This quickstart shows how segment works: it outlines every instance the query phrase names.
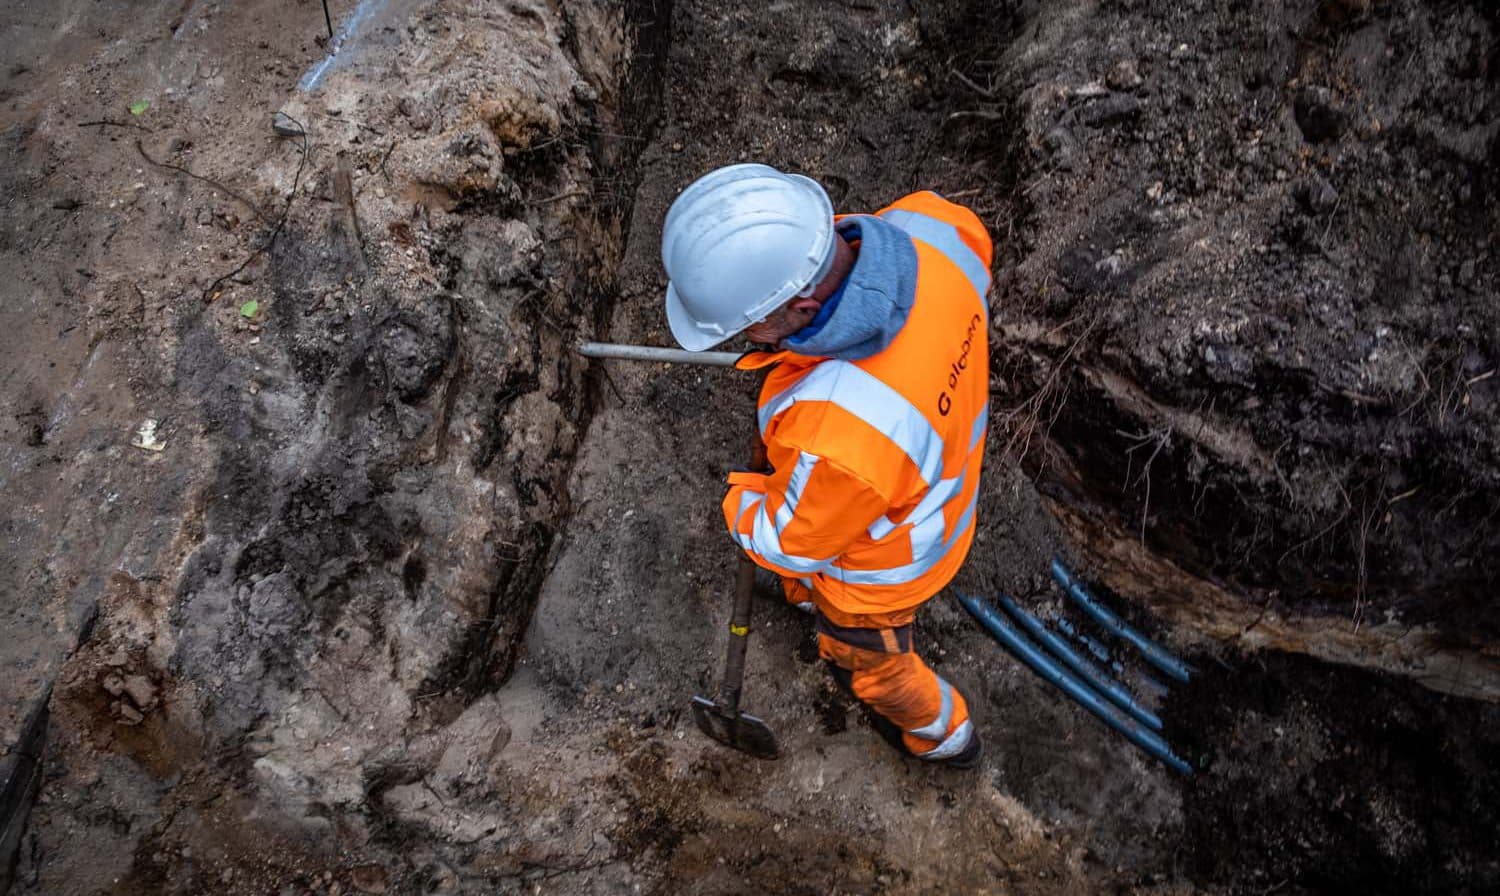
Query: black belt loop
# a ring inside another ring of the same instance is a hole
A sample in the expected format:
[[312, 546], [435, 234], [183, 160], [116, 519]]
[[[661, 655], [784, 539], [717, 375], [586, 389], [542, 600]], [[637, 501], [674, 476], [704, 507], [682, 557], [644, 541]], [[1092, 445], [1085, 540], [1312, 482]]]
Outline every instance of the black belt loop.
[[855, 648], [882, 653], [907, 653], [912, 651], [912, 628], [910, 624], [894, 628], [860, 628], [840, 626], [832, 622], [822, 613], [816, 614], [815, 629], [818, 633], [825, 635], [834, 640]]

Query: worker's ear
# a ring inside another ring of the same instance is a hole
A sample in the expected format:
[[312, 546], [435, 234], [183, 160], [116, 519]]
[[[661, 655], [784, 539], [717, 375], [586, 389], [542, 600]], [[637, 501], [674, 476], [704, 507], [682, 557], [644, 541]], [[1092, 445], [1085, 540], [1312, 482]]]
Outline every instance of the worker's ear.
[[803, 298], [799, 297], [790, 302], [789, 306], [791, 310], [815, 314], [820, 310], [823, 303], [818, 299], [810, 297]]

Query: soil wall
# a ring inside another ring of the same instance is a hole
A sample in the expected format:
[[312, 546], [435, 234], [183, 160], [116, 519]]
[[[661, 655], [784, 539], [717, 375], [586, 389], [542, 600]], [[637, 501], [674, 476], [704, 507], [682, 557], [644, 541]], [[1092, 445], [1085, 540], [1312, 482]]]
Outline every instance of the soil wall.
[[[457, 739], [482, 735], [487, 750], [503, 747], [503, 725], [486, 725], [482, 698], [510, 675], [567, 502], [565, 483], [598, 386], [569, 348], [603, 322], [634, 190], [633, 162], [658, 103], [665, 4], [367, 3], [347, 12], [334, 48], [316, 39], [322, 18], [289, 32], [279, 3], [157, 9], [104, 42], [78, 37], [68, 8], [36, 13], [24, 39], [82, 42], [77, 64], [17, 40], [42, 77], [21, 81], [29, 104], [11, 108], [7, 268], [36, 298], [8, 303], [7, 363], [8, 495], [34, 504], [38, 518], [7, 541], [7, 658], [24, 672], [6, 698], [6, 750], [18, 742], [28, 702], [52, 694], [44, 796], [22, 851], [21, 886], [37, 892], [266, 892], [328, 863], [355, 867], [391, 829], [430, 817], [412, 798]], [[56, 340], [71, 352], [43, 367], [28, 345]], [[46, 93], [80, 83], [93, 87], [84, 103], [57, 102]]]
[[[1048, 3], [1036, 7], [1001, 67], [1016, 96], [1030, 172], [1018, 188], [1025, 205], [1018, 264], [1004, 273], [995, 366], [1011, 437], [1078, 547], [1116, 587], [1221, 640], [1271, 644], [1403, 671], [1443, 690], [1497, 694], [1494, 554], [1500, 534], [1500, 406], [1496, 172], [1500, 167], [1500, 85], [1494, 10], [1483, 3]], [[981, 109], [1004, 108], [976, 94]]]

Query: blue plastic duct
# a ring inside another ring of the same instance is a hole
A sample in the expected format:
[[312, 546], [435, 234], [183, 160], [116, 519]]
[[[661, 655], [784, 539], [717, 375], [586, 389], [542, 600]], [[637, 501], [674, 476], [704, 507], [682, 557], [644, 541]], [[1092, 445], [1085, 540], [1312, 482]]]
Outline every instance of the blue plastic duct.
[[1137, 704], [1128, 690], [1105, 671], [1075, 651], [1057, 635], [1048, 629], [1032, 614], [1017, 604], [1008, 595], [997, 595], [997, 603], [1037, 642], [1041, 644], [1069, 670], [1082, 679], [1122, 710], [1141, 723], [1156, 731], [1162, 731], [1162, 723], [1159, 717]]
[[1064, 635], [1085, 649], [1100, 663], [1108, 665], [1115, 675], [1123, 675], [1123, 667], [1113, 659], [1108, 647], [1097, 640], [1080, 631], [1066, 619], [1060, 617], [1053, 620], [1057, 629]]
[[1051, 621], [1057, 630], [1074, 644], [1080, 646], [1107, 668], [1114, 678], [1136, 693], [1147, 692], [1161, 699], [1170, 691], [1166, 684], [1138, 669], [1127, 669], [1117, 660], [1113, 659], [1112, 654], [1108, 647], [1096, 639], [1080, 630], [1064, 617], [1058, 617]]
[[1092, 618], [1107, 630], [1134, 646], [1148, 662], [1169, 676], [1181, 682], [1187, 682], [1190, 677], [1190, 669], [1185, 663], [1125, 622], [1101, 604], [1058, 558], [1054, 558], [1051, 565], [1053, 575], [1071, 599]]
[[981, 599], [954, 591], [955, 595], [970, 613], [1008, 650], [1036, 673], [1061, 690], [1075, 701], [1147, 753], [1181, 774], [1192, 775], [1192, 767], [1173, 753], [1170, 747], [1161, 737], [1132, 718], [1061, 666], [1027, 638], [1000, 612]]

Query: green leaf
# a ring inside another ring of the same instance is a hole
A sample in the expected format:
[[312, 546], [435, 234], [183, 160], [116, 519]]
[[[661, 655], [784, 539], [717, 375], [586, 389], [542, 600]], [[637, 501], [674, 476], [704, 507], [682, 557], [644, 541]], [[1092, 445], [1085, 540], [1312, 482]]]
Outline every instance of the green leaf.
[[132, 115], [139, 116], [146, 112], [150, 105], [149, 101], [145, 100], [139, 100], [130, 104], [128, 108]]
[[252, 299], [242, 304], [239, 309], [240, 315], [246, 318], [254, 318], [259, 309], [259, 304], [257, 300]]

